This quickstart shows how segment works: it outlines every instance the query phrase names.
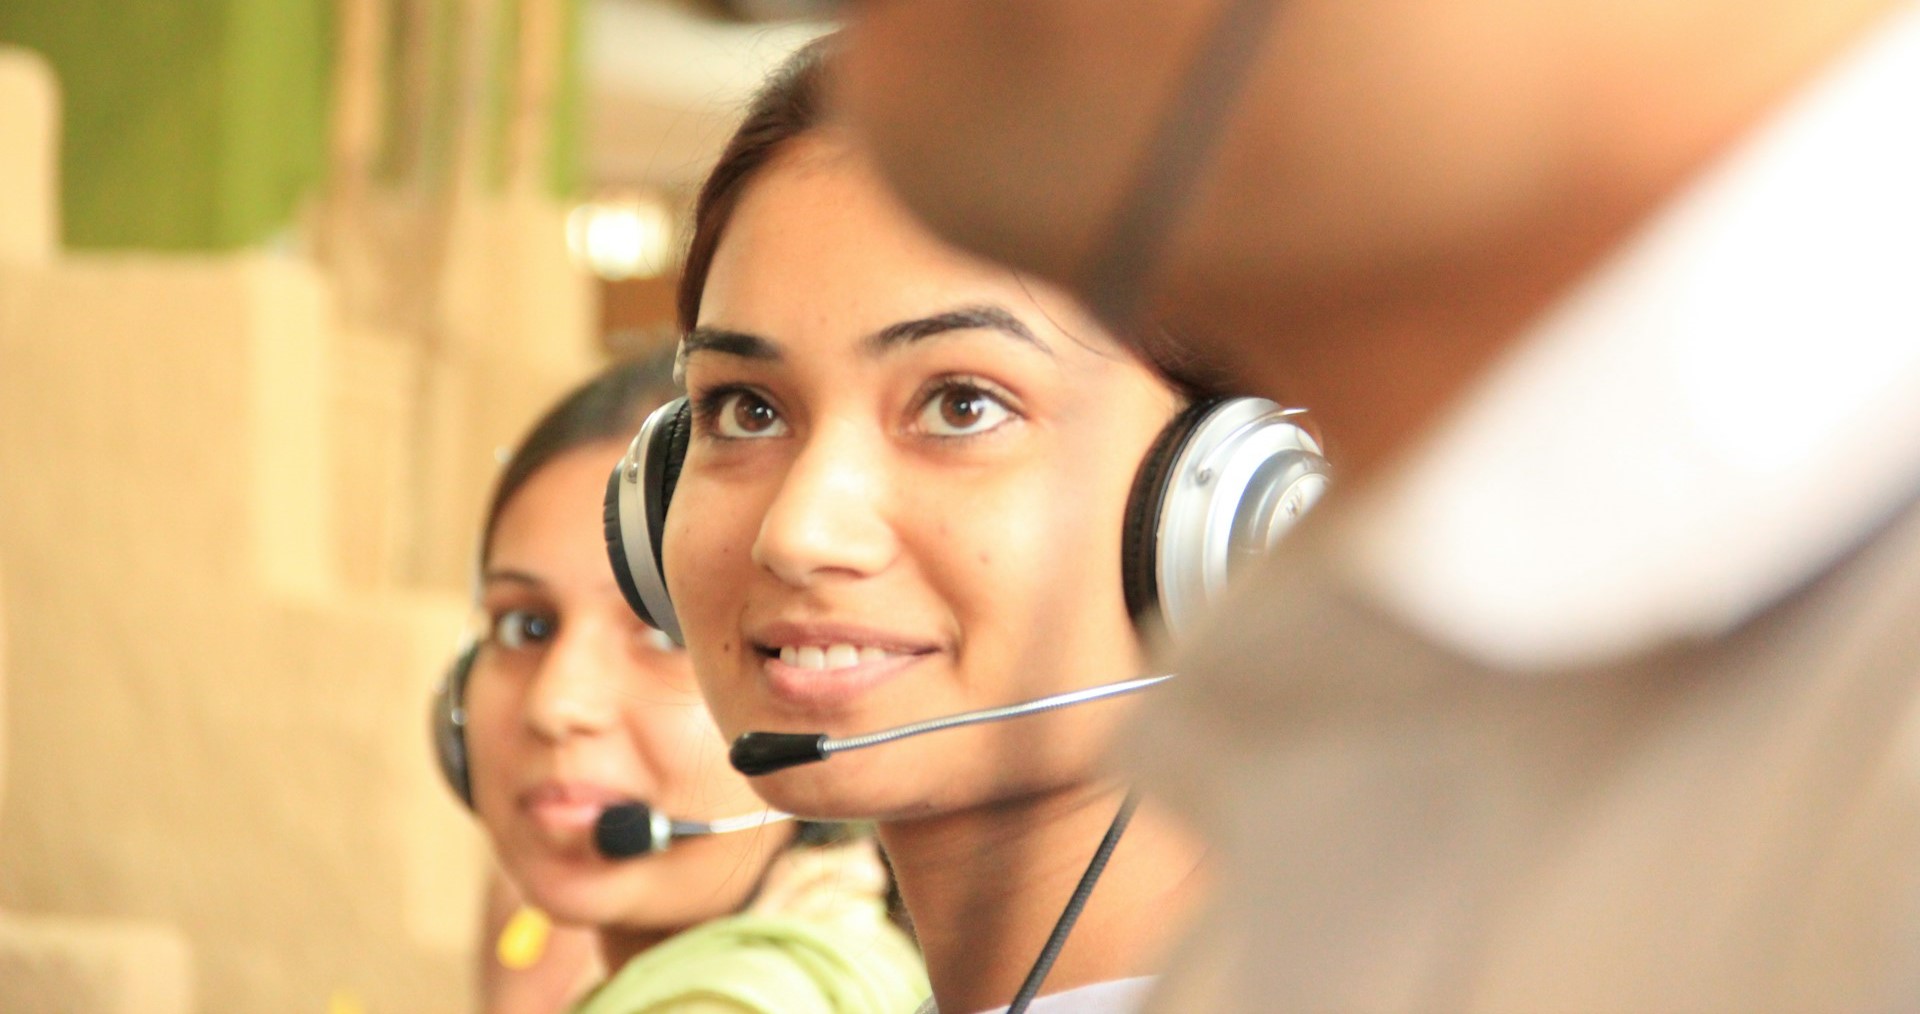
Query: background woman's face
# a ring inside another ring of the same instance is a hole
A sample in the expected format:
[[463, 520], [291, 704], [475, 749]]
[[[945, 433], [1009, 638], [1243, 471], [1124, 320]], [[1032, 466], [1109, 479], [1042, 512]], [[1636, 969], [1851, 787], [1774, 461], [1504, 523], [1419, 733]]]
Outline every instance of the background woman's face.
[[[695, 410], [694, 435], [666, 526], [664, 567], [703, 690], [727, 737], [752, 729], [852, 733], [1136, 675], [1143, 663], [1121, 596], [1119, 551], [1124, 504], [1139, 461], [1177, 405], [1175, 395], [1055, 292], [940, 245], [898, 208], [859, 158], [829, 141], [800, 139], [747, 186], [718, 249], [705, 288], [699, 325], [686, 341], [686, 379]], [[901, 818], [1007, 798], [1086, 778], [1124, 705], [1100, 706], [914, 740], [758, 779], [757, 788], [777, 805], [818, 816]]]
[[623, 447], [608, 441], [566, 452], [545, 465], [507, 502], [497, 522], [484, 579], [483, 605], [491, 624], [467, 690], [468, 733], [476, 808], [506, 869], [533, 902], [565, 922], [671, 929], [730, 911], [745, 899], [787, 827], [681, 841], [662, 854], [616, 863], [600, 858], [589, 841], [594, 820], [611, 803], [637, 799], [679, 818], [704, 819], [754, 812], [765, 806], [724, 760], [724, 746], [694, 685], [687, 657], [633, 616], [617, 590], [606, 559], [599, 518], [601, 490]]

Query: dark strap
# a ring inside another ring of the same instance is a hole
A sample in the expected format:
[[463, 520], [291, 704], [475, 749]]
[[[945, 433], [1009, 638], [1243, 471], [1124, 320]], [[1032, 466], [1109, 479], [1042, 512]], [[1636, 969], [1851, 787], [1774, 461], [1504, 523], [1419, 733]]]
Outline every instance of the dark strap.
[[1227, 0], [1194, 55], [1156, 132], [1149, 138], [1132, 184], [1109, 219], [1107, 233], [1086, 267], [1079, 287], [1089, 306], [1111, 329], [1122, 334], [1132, 331], [1147, 291], [1146, 282], [1163, 253], [1200, 175], [1217, 148], [1236, 96], [1253, 66], [1279, 0]]
[[1035, 997], [1060, 952], [1129, 822], [1137, 804], [1137, 794], [1129, 791], [1038, 957], [1008, 1009], [1007, 1014], [1022, 1014]]

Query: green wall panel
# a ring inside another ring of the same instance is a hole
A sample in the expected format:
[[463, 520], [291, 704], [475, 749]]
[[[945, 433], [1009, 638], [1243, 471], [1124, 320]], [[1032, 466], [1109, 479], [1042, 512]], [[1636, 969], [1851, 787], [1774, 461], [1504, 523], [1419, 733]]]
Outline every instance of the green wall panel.
[[41, 51], [56, 68], [63, 96], [62, 180], [65, 241], [76, 248], [224, 249], [259, 241], [289, 222], [296, 203], [319, 180], [323, 160], [332, 26], [327, 0], [7, 0], [0, 4], [0, 39]]
[[[324, 176], [334, 26], [331, 0], [0, 0], [0, 40], [38, 50], [54, 64], [63, 92], [62, 187], [64, 241], [71, 247], [218, 250], [258, 243], [285, 228]], [[396, 119], [425, 134], [402, 140], [389, 135], [385, 166], [426, 184], [443, 172], [454, 66], [451, 39], [442, 39], [433, 65], [432, 109]], [[578, 59], [581, 3], [565, 0], [568, 27], [559, 96], [551, 124], [550, 177], [556, 193], [571, 194], [579, 185], [581, 74]], [[436, 35], [451, 29], [447, 0], [412, 0], [426, 5]], [[511, 30], [519, 0], [501, 0], [502, 26]], [[511, 45], [502, 45], [501, 75], [511, 70]]]

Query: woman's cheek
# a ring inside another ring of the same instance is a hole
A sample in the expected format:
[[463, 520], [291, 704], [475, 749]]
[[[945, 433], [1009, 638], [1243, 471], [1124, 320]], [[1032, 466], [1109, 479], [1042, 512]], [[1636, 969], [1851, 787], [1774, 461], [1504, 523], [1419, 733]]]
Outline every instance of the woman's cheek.
[[727, 737], [737, 734], [733, 717], [749, 707], [745, 670], [737, 661], [741, 654], [740, 642], [733, 636], [723, 636], [695, 655], [696, 676], [713, 725], [718, 727], [722, 736]]
[[[688, 638], [706, 639], [728, 605], [724, 598], [728, 589], [740, 587], [740, 582], [730, 569], [736, 565], [738, 539], [723, 512], [674, 509], [669, 515], [663, 555], [670, 595]], [[697, 488], [690, 490], [683, 488], [675, 503], [684, 504], [690, 500], [704, 504], [725, 502]]]
[[1072, 581], [1091, 564], [1086, 552], [1088, 505], [1053, 489], [1010, 488], [1002, 502], [981, 515], [1005, 520], [972, 541], [973, 556], [968, 562], [996, 587], [1018, 597], [1043, 604], [1053, 599], [1053, 593]]

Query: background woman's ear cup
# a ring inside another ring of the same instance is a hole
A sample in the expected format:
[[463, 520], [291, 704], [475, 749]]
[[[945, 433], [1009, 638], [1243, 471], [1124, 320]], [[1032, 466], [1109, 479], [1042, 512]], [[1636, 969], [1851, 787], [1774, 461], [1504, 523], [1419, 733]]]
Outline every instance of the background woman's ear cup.
[[431, 702], [430, 727], [432, 743], [439, 769], [453, 793], [470, 809], [473, 804], [469, 757], [465, 740], [466, 718], [464, 708], [464, 695], [479, 649], [477, 642], [463, 649], [443, 679]]

